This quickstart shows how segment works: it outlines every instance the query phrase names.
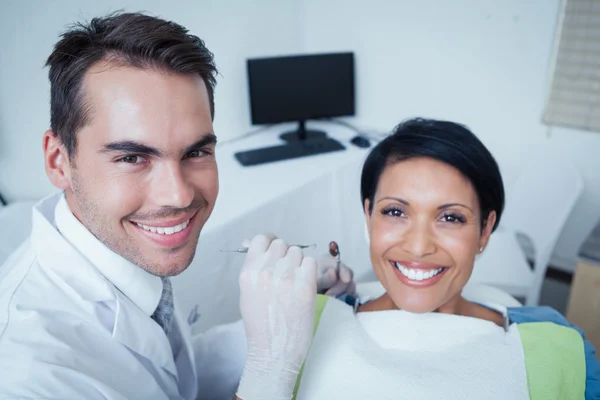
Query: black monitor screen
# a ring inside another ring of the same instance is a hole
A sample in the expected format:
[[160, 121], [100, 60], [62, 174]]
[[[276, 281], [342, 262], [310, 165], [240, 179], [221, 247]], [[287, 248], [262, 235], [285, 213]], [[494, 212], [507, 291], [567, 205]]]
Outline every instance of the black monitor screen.
[[302, 121], [311, 119], [355, 115], [354, 68], [353, 53], [330, 54], [308, 55], [253, 59], [247, 60], [252, 124], [265, 124], [292, 121]]

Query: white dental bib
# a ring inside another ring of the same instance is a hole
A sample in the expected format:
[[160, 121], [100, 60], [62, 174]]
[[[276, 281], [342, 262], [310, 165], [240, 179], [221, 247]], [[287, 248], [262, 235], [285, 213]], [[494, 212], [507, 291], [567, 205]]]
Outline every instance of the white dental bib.
[[399, 399], [514, 400], [529, 399], [525, 362], [521, 340], [516, 324], [510, 326], [507, 331], [491, 322], [479, 319], [438, 313], [414, 314], [403, 311], [382, 311], [354, 314], [352, 308], [340, 301], [330, 299], [323, 312], [306, 361], [297, 396], [297, 400], [334, 399]]

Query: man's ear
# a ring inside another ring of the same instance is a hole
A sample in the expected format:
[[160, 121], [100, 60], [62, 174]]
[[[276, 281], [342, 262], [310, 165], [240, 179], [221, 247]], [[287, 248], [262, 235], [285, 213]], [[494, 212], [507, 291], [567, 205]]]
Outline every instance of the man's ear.
[[51, 130], [47, 130], [44, 134], [43, 139], [43, 148], [45, 168], [46, 173], [52, 184], [58, 188], [65, 190], [70, 188], [71, 174], [71, 168], [68, 155], [66, 149], [57, 134]]
[[496, 222], [497, 216], [496, 211], [493, 210], [489, 213], [484, 225], [483, 228], [479, 243], [480, 249], [485, 249], [489, 241], [494, 226]]

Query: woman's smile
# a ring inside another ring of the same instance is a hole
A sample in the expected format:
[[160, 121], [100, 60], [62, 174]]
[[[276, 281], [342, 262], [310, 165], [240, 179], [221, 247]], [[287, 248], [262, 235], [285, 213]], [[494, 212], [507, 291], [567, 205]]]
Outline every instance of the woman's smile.
[[393, 261], [389, 261], [399, 279], [402, 283], [417, 287], [422, 286], [434, 285], [449, 268], [428, 263]]

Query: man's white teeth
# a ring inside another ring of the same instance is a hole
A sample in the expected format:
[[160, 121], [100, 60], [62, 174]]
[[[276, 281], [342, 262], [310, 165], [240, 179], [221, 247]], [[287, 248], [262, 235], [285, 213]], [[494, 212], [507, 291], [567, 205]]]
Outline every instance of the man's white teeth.
[[179, 232], [187, 227], [190, 221], [191, 220], [188, 220], [183, 223], [175, 226], [169, 227], [154, 227], [141, 224], [140, 223], [136, 223], [137, 225], [145, 230], [155, 233], [167, 235], [170, 235]]
[[399, 271], [406, 277], [411, 280], [420, 281], [429, 279], [437, 275], [443, 271], [443, 267], [426, 271], [419, 269], [411, 269], [407, 268], [400, 264], [396, 262], [394, 264]]

